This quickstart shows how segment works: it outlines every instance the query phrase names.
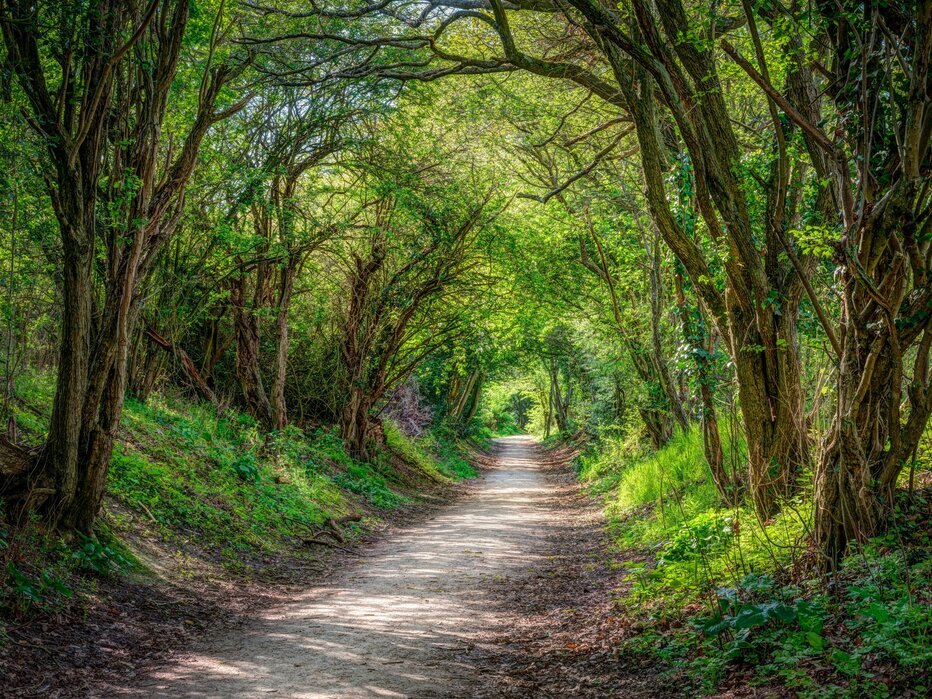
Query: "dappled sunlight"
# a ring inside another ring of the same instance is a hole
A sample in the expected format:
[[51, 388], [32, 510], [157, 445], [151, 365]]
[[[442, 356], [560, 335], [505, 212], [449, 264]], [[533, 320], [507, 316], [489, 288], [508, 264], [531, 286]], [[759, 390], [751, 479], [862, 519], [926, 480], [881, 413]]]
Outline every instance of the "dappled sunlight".
[[198, 649], [153, 673], [140, 687], [126, 692], [134, 696], [185, 696], [189, 697], [264, 696], [270, 693], [292, 697], [434, 697], [466, 694], [478, 676], [476, 661], [484, 651], [476, 647], [479, 633], [495, 633], [500, 624], [490, 592], [492, 581], [520, 575], [544, 555], [546, 541], [560, 525], [544, 505], [548, 493], [530, 437], [514, 437], [499, 439], [500, 460], [475, 493], [438, 516], [379, 545], [351, 563], [328, 584], [314, 588], [285, 605], [269, 611], [243, 629], [208, 640]]

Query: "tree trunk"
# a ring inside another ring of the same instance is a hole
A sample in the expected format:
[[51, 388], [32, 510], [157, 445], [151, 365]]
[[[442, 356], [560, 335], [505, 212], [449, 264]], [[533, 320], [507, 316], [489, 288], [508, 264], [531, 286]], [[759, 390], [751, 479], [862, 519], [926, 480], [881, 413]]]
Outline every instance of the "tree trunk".
[[[915, 244], [915, 206], [920, 180], [900, 181], [865, 221], [856, 238], [862, 242], [857, 251], [849, 251], [840, 271], [839, 287], [844, 290], [841, 314], [841, 354], [835, 417], [824, 441], [815, 481], [815, 539], [829, 569], [836, 567], [851, 541], [861, 542], [882, 532], [893, 510], [894, 490], [903, 467], [910, 460], [924, 432], [932, 407], [929, 374], [931, 339], [928, 309], [932, 301], [926, 274], [916, 255], [913, 270], [902, 248]], [[905, 351], [914, 347], [914, 356], [906, 360]], [[905, 362], [912, 361], [912, 372], [906, 372]], [[908, 414], [901, 415], [905, 395]], [[896, 235], [904, 235], [905, 244], [896, 240]], [[910, 294], [910, 276], [915, 280]]]
[[348, 453], [353, 457], [360, 460], [365, 460], [369, 457], [367, 440], [368, 432], [370, 407], [363, 390], [355, 387], [351, 389], [349, 398], [344, 404], [341, 417], [341, 435], [346, 445]]
[[241, 275], [231, 283], [231, 301], [234, 313], [234, 329], [236, 340], [236, 350], [235, 367], [236, 375], [241, 387], [248, 411], [264, 428], [271, 428], [273, 424], [273, 414], [271, 405], [264, 387], [260, 369], [259, 357], [260, 349], [260, 335], [259, 320], [253, 308], [247, 308], [244, 297], [246, 283], [245, 276]]
[[556, 360], [551, 360], [548, 366], [548, 370], [550, 377], [553, 411], [558, 431], [562, 433], [566, 431], [568, 426], [568, 408], [565, 404], [559, 382], [559, 366]]
[[703, 448], [712, 479], [723, 501], [731, 505], [736, 503], [737, 494], [735, 482], [725, 469], [724, 456], [714, 400], [714, 389], [716, 381], [712, 357], [714, 350], [714, 338], [706, 331], [705, 321], [699, 308], [692, 308], [688, 305], [684, 289], [684, 278], [678, 269], [675, 273], [675, 286], [678, 314], [681, 321], [684, 337], [696, 367], [696, 380], [701, 398], [702, 416]]
[[276, 349], [271, 401], [272, 419], [272, 428], [280, 430], [288, 424], [288, 418], [285, 391], [289, 345], [288, 314], [294, 287], [294, 280], [296, 272], [296, 262], [290, 258], [287, 263], [283, 265], [280, 274], [280, 287], [276, 321], [275, 344]]
[[447, 392], [446, 401], [447, 413], [452, 415], [459, 398], [462, 381], [458, 373], [453, 373]]
[[[925, 0], [910, 5], [910, 30], [897, 39], [902, 84], [910, 87], [894, 97], [886, 87], [898, 78], [892, 72], [852, 90], [851, 75], [884, 74], [881, 65], [887, 59], [873, 43], [856, 42], [858, 27], [843, 7], [819, 3], [825, 23], [825, 44], [830, 48], [835, 75], [827, 91], [838, 113], [861, 114], [856, 125], [842, 120], [843, 137], [835, 140], [849, 151], [832, 153], [844, 205], [839, 207], [846, 229], [836, 247], [837, 285], [842, 291], [839, 336], [838, 394], [835, 413], [816, 472], [814, 537], [828, 569], [835, 569], [851, 542], [861, 542], [884, 531], [894, 512], [894, 493], [901, 470], [914, 456], [932, 410], [929, 369], [931, 339], [929, 309], [932, 305], [928, 233], [930, 220], [929, 161], [932, 126], [932, 2]], [[857, 165], [858, 187], [848, 183], [849, 163]], [[875, 24], [885, 11], [873, 7], [871, 19]], [[883, 149], [883, 142], [896, 142], [896, 148]], [[892, 125], [885, 115], [897, 114]]]
[[[806, 429], [805, 400], [802, 388], [797, 329], [799, 303], [787, 302], [776, 321], [773, 335], [780, 343], [765, 341], [755, 331], [756, 323], [747, 320], [743, 309], [733, 308], [732, 313], [735, 320], [732, 341], [735, 348], [733, 356], [738, 383], [738, 395], [748, 449], [749, 469], [749, 487], [757, 512], [767, 518], [778, 512], [780, 500], [791, 494], [802, 467], [809, 462], [809, 447]], [[761, 351], [765, 346], [772, 346], [772, 351]], [[741, 333], [737, 332], [740, 327], [746, 329]]]
[[90, 535], [103, 498], [113, 446], [117, 437], [127, 388], [130, 341], [138, 314], [138, 298], [136, 294], [139, 276], [139, 258], [133, 255], [134, 246], [121, 259], [107, 287], [101, 320], [96, 331], [96, 340], [91, 348], [88, 381], [80, 416], [81, 425], [78, 458], [81, 467], [77, 471], [74, 496], [69, 506], [61, 508], [56, 521], [61, 528], [74, 530]]
[[45, 508], [46, 520], [54, 527], [73, 508], [78, 486], [82, 423], [81, 419], [87, 394], [87, 385], [89, 368], [93, 289], [91, 267], [93, 259], [93, 231], [77, 230], [63, 225], [64, 255], [62, 333], [55, 392], [48, 435], [40, 459], [40, 483], [29, 483], [28, 487], [47, 485], [55, 490], [53, 495]]
[[626, 345], [636, 372], [647, 390], [647, 398], [645, 403], [638, 406], [638, 411], [646, 428], [652, 445], [655, 449], [659, 449], [666, 445], [674, 435], [674, 423], [667, 401], [668, 397], [662, 386], [657, 374], [657, 363], [647, 350], [638, 346], [633, 340], [627, 340]]
[[228, 334], [225, 338], [221, 338], [221, 331], [220, 322], [227, 309], [227, 304], [219, 304], [211, 313], [206, 340], [204, 344], [203, 358], [199, 372], [206, 382], [210, 380], [216, 367], [235, 340], [235, 331]]
[[688, 418], [675, 384], [670, 374], [664, 351], [660, 332], [662, 309], [662, 288], [660, 262], [659, 237], [656, 233], [652, 243], [642, 237], [642, 242], [650, 262], [649, 276], [651, 300], [651, 311], [650, 328], [652, 353], [647, 352], [626, 334], [626, 326], [621, 317], [613, 278], [608, 266], [602, 245], [593, 230], [591, 234], [598, 250], [600, 265], [593, 264], [589, 260], [584, 241], [580, 237], [580, 262], [588, 269], [594, 272], [607, 283], [617, 329], [629, 351], [638, 374], [647, 389], [649, 405], [639, 408], [653, 446], [659, 448], [665, 445], [673, 435], [673, 418], [684, 430], [688, 428]]
[[473, 384], [470, 400], [467, 408], [462, 417], [462, 422], [464, 426], [468, 426], [475, 416], [478, 409], [482, 388], [483, 378], [480, 371], [477, 377]]
[[666, 445], [673, 437], [673, 424], [665, 413], [647, 408], [639, 407], [638, 410], [647, 431], [651, 444], [654, 449], [660, 449]]
[[134, 398], [144, 403], [149, 399], [165, 369], [164, 354], [155, 351], [140, 340], [135, 347], [131, 361], [130, 378], [130, 391]]
[[677, 425], [684, 431], [689, 428], [689, 420], [671, 375], [668, 362], [666, 361], [661, 334], [663, 303], [662, 292], [660, 238], [659, 234], [655, 232], [652, 240], [643, 242], [650, 260], [651, 330], [651, 344], [653, 351], [652, 361], [659, 384], [669, 403], [670, 411]]
[[700, 387], [702, 402], [702, 424], [704, 453], [714, 483], [722, 499], [726, 504], [733, 505], [737, 503], [737, 496], [735, 484], [725, 468], [723, 448], [711, 388], [707, 383], [703, 383]]
[[340, 423], [342, 437], [350, 454], [356, 458], [363, 459], [367, 458], [367, 429], [371, 404], [369, 389], [371, 384], [368, 368], [371, 334], [364, 331], [369, 302], [371, 277], [384, 265], [386, 251], [385, 240], [380, 237], [373, 243], [370, 260], [365, 260], [359, 256], [354, 256], [354, 262], [349, 281], [350, 301], [346, 319], [341, 355], [346, 376], [347, 396], [342, 409]]
[[627, 407], [626, 402], [626, 396], [620, 375], [617, 372], [613, 374], [613, 415], [616, 422], [623, 423]]

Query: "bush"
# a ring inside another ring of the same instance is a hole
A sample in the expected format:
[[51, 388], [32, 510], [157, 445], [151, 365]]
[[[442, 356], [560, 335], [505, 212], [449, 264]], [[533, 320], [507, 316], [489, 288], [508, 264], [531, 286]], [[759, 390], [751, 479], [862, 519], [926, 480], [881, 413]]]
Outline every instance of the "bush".
[[680, 526], [665, 544], [658, 558], [659, 564], [689, 560], [721, 552], [732, 542], [735, 532], [735, 519], [732, 514], [723, 514], [714, 510], [699, 514]]
[[921, 492], [900, 502], [894, 532], [847, 556], [828, 593], [819, 579], [799, 580], [811, 519], [810, 497], [805, 493], [784, 505], [780, 514], [762, 523], [748, 505], [723, 509], [708, 477], [700, 435], [692, 432], [676, 436], [667, 447], [647, 455], [620, 434], [607, 433], [579, 459], [579, 476], [606, 501], [611, 533], [619, 548], [641, 551], [644, 561], [627, 564], [631, 590], [620, 603], [644, 628], [641, 642], [631, 644], [630, 650], [654, 655], [692, 677], [700, 690], [713, 693], [733, 667], [756, 673], [758, 683], [780, 683], [799, 696], [891, 696], [923, 687], [925, 673], [932, 660], [928, 631], [932, 626], [932, 569], [927, 496]]

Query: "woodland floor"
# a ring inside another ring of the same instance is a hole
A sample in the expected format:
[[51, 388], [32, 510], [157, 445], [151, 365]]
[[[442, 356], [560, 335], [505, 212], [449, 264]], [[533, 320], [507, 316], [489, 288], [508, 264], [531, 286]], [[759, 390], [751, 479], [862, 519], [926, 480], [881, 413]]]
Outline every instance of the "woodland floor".
[[[127, 672], [107, 673], [66, 687], [55, 681], [31, 685], [45, 696], [240, 697], [274, 696], [312, 698], [414, 697], [651, 697], [682, 696], [648, 660], [617, 653], [618, 643], [633, 631], [613, 613], [613, 598], [622, 578], [606, 542], [598, 506], [581, 493], [565, 454], [542, 451], [531, 439], [518, 437], [499, 439], [483, 477], [462, 496], [415, 523], [363, 547], [328, 574], [312, 576], [317, 582], [301, 591], [269, 595], [250, 611], [235, 603], [227, 610], [217, 596], [201, 610], [189, 600], [190, 638], [178, 637], [174, 654], [126, 660]], [[120, 662], [120, 646], [143, 638], [102, 639], [113, 646], [114, 661]]]

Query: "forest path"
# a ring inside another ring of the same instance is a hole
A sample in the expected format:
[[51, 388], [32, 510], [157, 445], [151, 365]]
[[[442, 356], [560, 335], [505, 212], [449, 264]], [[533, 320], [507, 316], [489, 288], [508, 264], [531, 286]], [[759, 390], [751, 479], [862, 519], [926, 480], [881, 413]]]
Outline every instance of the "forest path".
[[126, 693], [132, 696], [185, 697], [243, 697], [276, 696], [301, 698], [460, 697], [480, 695], [484, 668], [496, 664], [486, 640], [508, 636], [509, 615], [496, 591], [504, 580], [527, 578], [548, 554], [548, 546], [562, 526], [558, 505], [548, 494], [548, 480], [541, 467], [542, 452], [530, 437], [508, 437], [496, 441], [497, 461], [470, 495], [438, 512], [434, 517], [374, 546], [326, 583], [314, 587], [287, 604], [267, 611], [243, 628], [204, 641], [198, 648], [179, 656]]

